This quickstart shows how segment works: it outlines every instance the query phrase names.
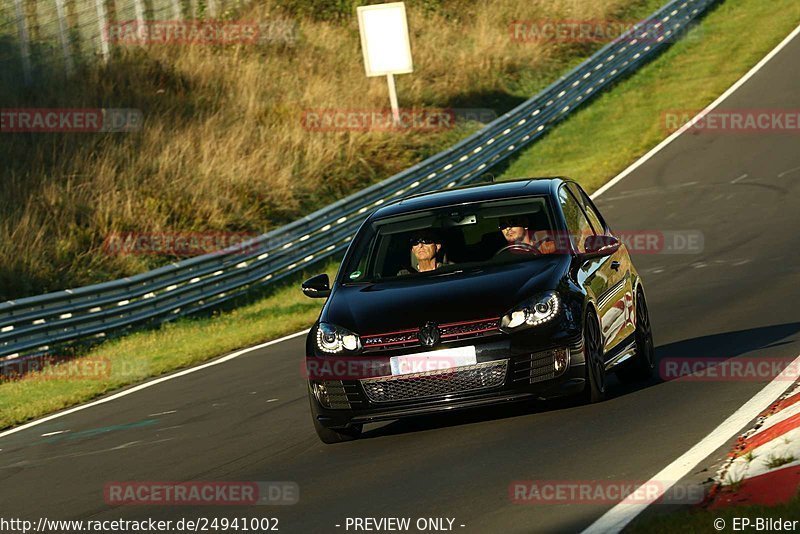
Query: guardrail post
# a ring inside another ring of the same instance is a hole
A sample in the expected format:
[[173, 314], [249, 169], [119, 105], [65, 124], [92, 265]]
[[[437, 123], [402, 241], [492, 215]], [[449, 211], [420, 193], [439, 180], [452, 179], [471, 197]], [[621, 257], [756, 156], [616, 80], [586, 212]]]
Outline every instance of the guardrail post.
[[61, 43], [62, 51], [64, 57], [65, 73], [68, 78], [74, 74], [74, 63], [68, 29], [65, 6], [65, 0], [55, 0], [58, 19], [58, 26], [59, 38]]
[[20, 43], [20, 49], [23, 71], [23, 78], [25, 85], [32, 85], [32, 72], [30, 46], [30, 40], [26, 18], [22, 3], [22, 0], [15, 0], [15, 14], [18, 28]]
[[184, 20], [183, 19], [183, 15], [180, 0], [172, 0], [173, 14], [174, 17], [176, 21]]
[[108, 63], [110, 56], [110, 51], [108, 39], [108, 25], [106, 8], [105, 4], [105, 0], [95, 0], [98, 19], [99, 33], [99, 39], [100, 51], [104, 62]]
[[[133, 0], [134, 5], [134, 9], [136, 20], [136, 31], [139, 36], [143, 35], [143, 31], [142, 29], [145, 24], [145, 7], [142, 0]], [[142, 39], [142, 45], [146, 44], [145, 43], [145, 39]]]
[[139, 25], [143, 24], [145, 20], [145, 9], [144, 5], [143, 0], [133, 0], [135, 16], [136, 20]]

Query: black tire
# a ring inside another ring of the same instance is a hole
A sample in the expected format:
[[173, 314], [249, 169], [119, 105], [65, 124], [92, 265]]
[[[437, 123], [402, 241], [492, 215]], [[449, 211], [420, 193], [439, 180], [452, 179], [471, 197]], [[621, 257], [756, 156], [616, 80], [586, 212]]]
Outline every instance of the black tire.
[[629, 383], [646, 380], [652, 377], [655, 366], [655, 354], [650, 319], [643, 291], [638, 288], [636, 299], [636, 327], [635, 331], [636, 355], [630, 362], [625, 362], [616, 372], [617, 376], [622, 382]]
[[584, 351], [586, 361], [585, 368], [585, 376], [586, 382], [582, 396], [585, 403], [595, 403], [604, 400], [606, 395], [605, 365], [603, 359], [603, 347], [602, 338], [599, 325], [594, 314], [591, 311], [586, 314], [583, 327], [584, 331], [583, 335]]
[[[358, 439], [362, 433], [363, 425], [352, 425], [346, 428], [340, 429], [334, 429], [326, 427], [320, 423], [316, 416], [315, 412], [312, 405], [311, 411], [314, 428], [320, 440], [326, 444], [332, 444], [352, 441]], [[313, 398], [309, 398], [311, 403], [315, 402]]]

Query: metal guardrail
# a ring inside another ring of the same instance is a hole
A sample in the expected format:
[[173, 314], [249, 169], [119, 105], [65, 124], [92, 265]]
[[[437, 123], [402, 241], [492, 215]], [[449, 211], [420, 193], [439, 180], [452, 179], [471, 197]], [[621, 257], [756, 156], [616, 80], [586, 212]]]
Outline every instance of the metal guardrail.
[[[99, 59], [105, 62], [112, 61], [116, 45], [113, 37], [115, 24], [125, 21], [135, 21], [141, 25], [151, 22], [202, 21], [228, 20], [246, 7], [248, 0], [0, 0], [0, 79], [21, 80], [27, 85], [38, 83], [52, 83], [53, 79], [61, 79], [60, 71], [69, 77], [79, 72], [80, 67]], [[288, 44], [287, 37], [293, 39], [294, 25], [283, 19], [275, 19], [270, 21], [260, 21], [269, 28], [276, 24], [284, 27], [281, 42]], [[263, 43], [277, 37], [268, 31], [259, 36]]]
[[0, 362], [7, 362], [27, 353], [46, 351], [58, 343], [119, 333], [146, 323], [162, 322], [212, 307], [243, 294], [254, 287], [277, 281], [343, 250], [370, 210], [384, 203], [408, 194], [451, 187], [480, 179], [483, 172], [530, 144], [596, 93], [635, 69], [687, 29], [715, 0], [673, 0], [630, 31], [603, 48], [538, 94], [454, 146], [398, 174], [336, 202], [303, 218], [254, 239], [236, 248], [196, 257], [133, 276], [109, 282], [0, 303]]

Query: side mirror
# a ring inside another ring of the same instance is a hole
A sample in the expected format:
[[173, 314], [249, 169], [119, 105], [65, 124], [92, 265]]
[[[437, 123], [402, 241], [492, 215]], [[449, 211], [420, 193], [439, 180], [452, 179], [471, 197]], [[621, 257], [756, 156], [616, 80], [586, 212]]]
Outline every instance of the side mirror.
[[585, 258], [601, 257], [610, 255], [616, 252], [620, 248], [621, 243], [617, 237], [610, 235], [594, 235], [586, 238], [584, 246], [585, 246], [585, 252], [580, 255]]
[[301, 288], [305, 295], [311, 298], [324, 298], [329, 296], [331, 292], [328, 274], [319, 274], [303, 282]]

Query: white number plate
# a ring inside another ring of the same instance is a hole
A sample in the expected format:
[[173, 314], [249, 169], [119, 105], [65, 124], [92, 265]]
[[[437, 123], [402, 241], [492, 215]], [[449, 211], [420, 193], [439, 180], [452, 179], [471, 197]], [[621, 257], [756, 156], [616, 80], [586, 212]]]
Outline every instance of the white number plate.
[[453, 368], [462, 366], [473, 365], [477, 363], [476, 356], [476, 351], [474, 346], [469, 346], [449, 349], [438, 350], [406, 355], [391, 357], [390, 362], [392, 375], [400, 375]]

